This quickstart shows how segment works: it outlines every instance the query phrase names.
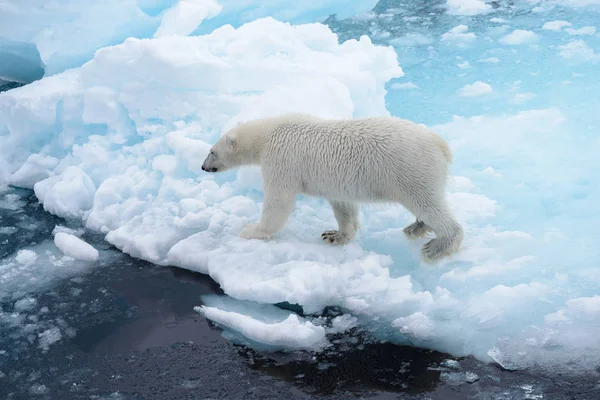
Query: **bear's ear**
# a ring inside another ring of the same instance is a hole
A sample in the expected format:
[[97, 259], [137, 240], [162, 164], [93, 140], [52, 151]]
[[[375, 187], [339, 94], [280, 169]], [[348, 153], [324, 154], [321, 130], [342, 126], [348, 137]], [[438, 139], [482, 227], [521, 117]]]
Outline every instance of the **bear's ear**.
[[229, 135], [227, 135], [226, 138], [226, 143], [229, 148], [231, 148], [235, 147], [236, 143], [236, 139], [233, 137]]

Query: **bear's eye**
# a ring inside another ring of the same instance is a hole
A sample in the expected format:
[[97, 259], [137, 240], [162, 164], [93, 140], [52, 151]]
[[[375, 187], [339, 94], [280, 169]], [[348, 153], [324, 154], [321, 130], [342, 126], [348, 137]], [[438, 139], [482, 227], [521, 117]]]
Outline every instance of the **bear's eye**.
[[214, 150], [211, 150], [210, 152], [210, 156], [211, 155], [214, 157], [216, 157], [216, 154]]

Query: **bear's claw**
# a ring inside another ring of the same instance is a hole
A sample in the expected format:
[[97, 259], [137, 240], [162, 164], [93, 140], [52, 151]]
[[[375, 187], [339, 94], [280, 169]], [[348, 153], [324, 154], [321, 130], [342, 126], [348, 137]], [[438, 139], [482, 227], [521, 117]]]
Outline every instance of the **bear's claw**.
[[407, 226], [403, 229], [403, 233], [410, 239], [415, 239], [425, 237], [427, 233], [433, 231], [423, 222], [418, 220], [413, 223]]
[[321, 237], [323, 240], [332, 244], [342, 245], [347, 243], [350, 239], [351, 238], [347, 235], [339, 232], [340, 231], [334, 230], [330, 230], [323, 233], [322, 233]]
[[421, 251], [423, 260], [430, 263], [438, 260], [453, 253], [454, 249], [452, 239], [447, 237], [440, 237], [431, 240], [424, 244]]

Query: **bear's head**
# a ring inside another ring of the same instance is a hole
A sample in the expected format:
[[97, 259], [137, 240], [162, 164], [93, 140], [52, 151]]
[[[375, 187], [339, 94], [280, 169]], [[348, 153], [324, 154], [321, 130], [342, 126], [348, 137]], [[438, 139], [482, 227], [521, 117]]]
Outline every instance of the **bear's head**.
[[211, 149], [209, 154], [202, 165], [202, 170], [209, 172], [221, 172], [238, 167], [252, 165], [260, 165], [261, 156], [267, 135], [273, 128], [273, 123], [267, 126], [263, 120], [259, 120], [240, 123], [235, 127], [226, 132]]
[[202, 170], [210, 173], [222, 172], [237, 166], [241, 165], [241, 160], [236, 151], [237, 141], [235, 137], [228, 132], [211, 148], [209, 153], [202, 165]]

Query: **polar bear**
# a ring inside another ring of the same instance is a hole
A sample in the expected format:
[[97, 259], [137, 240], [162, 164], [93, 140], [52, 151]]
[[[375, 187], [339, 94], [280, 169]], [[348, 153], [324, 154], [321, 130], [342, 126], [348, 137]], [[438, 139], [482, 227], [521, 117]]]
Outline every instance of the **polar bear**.
[[452, 155], [447, 143], [440, 137], [423, 126], [396, 117], [375, 117], [348, 119], [326, 119], [304, 114], [287, 114], [241, 123], [226, 132], [211, 149], [202, 166], [203, 171], [214, 173], [241, 166], [260, 165], [264, 183], [264, 203], [259, 224], [247, 224], [239, 234], [243, 238], [268, 240], [285, 225], [294, 207], [296, 196], [302, 194], [321, 197], [329, 201], [338, 224], [338, 229], [324, 232], [321, 236], [324, 241], [334, 244], [345, 244], [353, 238], [359, 227], [359, 203], [400, 203], [416, 217], [416, 221], [403, 229], [404, 234], [412, 239], [421, 237], [431, 230], [437, 236], [422, 246], [422, 260], [432, 262], [459, 250], [463, 237], [463, 229], [451, 214], [445, 199], [445, 186]]

